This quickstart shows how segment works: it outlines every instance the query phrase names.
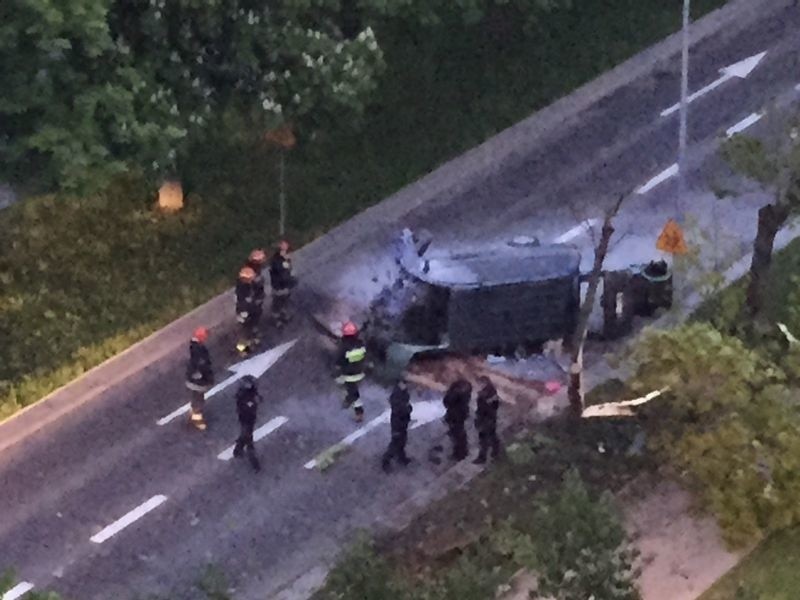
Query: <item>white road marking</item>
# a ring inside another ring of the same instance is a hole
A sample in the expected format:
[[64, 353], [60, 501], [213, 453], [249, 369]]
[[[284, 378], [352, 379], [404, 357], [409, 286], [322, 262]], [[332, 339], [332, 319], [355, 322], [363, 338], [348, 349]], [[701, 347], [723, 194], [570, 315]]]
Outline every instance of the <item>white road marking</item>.
[[34, 588], [33, 584], [26, 582], [21, 582], [15, 586], [4, 593], [1, 600], [16, 600], [20, 598], [25, 594]]
[[726, 130], [727, 137], [732, 137], [732, 136], [745, 130], [749, 127], [758, 122], [764, 115], [759, 113], [751, 113], [749, 116], [743, 119], [731, 127]]
[[156, 508], [168, 499], [162, 495], [156, 495], [151, 498], [125, 515], [90, 538], [91, 541], [98, 544], [102, 543]]
[[589, 219], [579, 224], [555, 239], [554, 243], [558, 244], [565, 243], [583, 233], [587, 231], [599, 221], [596, 219]]
[[346, 437], [339, 443], [317, 455], [318, 456], [308, 462], [304, 466], [305, 469], [314, 469], [317, 465], [320, 458], [334, 448], [349, 446], [362, 437], [367, 433], [378, 426], [389, 422], [390, 414], [388, 410], [382, 414], [355, 431]]
[[[247, 359], [228, 368], [228, 370], [235, 374], [222, 381], [204, 394], [205, 399], [209, 399], [248, 374], [257, 378], [262, 376], [267, 370], [277, 363], [280, 358], [293, 347], [298, 340], [295, 339]], [[157, 425], [162, 426], [189, 412], [191, 403], [187, 403], [157, 421]]]
[[[288, 420], [286, 417], [280, 416], [272, 419], [265, 424], [255, 430], [253, 434], [254, 443], [259, 441], [285, 424]], [[218, 459], [228, 461], [233, 458], [234, 445], [232, 445], [218, 455]]]
[[800, 84], [797, 84], [794, 89], [797, 91], [800, 91]]
[[651, 190], [660, 184], [678, 173], [678, 164], [674, 164], [669, 167], [651, 179], [636, 190], [636, 194], [644, 194]]
[[[762, 51], [762, 53], [749, 57], [732, 65], [720, 69], [721, 77], [712, 82], [689, 96], [688, 101], [690, 103], [710, 92], [729, 80], [736, 77], [742, 79], [747, 77], [758, 65], [767, 53]], [[660, 113], [663, 118], [679, 110], [680, 102], [666, 109]]]

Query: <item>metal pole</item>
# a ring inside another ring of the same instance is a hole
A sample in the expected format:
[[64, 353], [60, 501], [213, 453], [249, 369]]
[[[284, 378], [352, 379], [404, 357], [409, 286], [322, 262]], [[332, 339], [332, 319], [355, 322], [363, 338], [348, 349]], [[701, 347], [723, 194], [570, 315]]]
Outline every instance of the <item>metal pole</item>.
[[284, 174], [285, 170], [285, 150], [281, 149], [280, 152], [279, 175], [279, 204], [280, 208], [279, 225], [279, 234], [282, 238], [285, 234], [286, 209], [284, 184], [285, 180]]
[[678, 190], [675, 209], [677, 222], [682, 223], [684, 219], [683, 209], [686, 186], [686, 158], [688, 103], [688, 85], [689, 51], [690, 0], [684, 0], [683, 4], [682, 53], [681, 80], [680, 123], [679, 137], [678, 176]]

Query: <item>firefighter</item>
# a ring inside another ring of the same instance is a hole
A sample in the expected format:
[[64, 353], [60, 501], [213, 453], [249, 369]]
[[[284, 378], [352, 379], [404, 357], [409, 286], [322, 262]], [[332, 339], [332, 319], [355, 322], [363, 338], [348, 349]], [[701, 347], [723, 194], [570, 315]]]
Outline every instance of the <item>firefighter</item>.
[[207, 328], [199, 327], [193, 333], [189, 347], [189, 360], [187, 365], [185, 386], [192, 392], [190, 418], [190, 424], [202, 431], [206, 429], [207, 425], [204, 416], [204, 396], [213, 383], [213, 373], [210, 355], [206, 345], [208, 335]]
[[474, 460], [474, 464], [484, 464], [491, 449], [492, 459], [497, 459], [501, 452], [500, 443], [497, 433], [497, 416], [500, 400], [495, 387], [487, 376], [478, 377], [478, 383], [481, 387], [476, 397], [477, 405], [475, 417], [475, 425], [479, 439], [479, 456]]
[[236, 403], [238, 418], [240, 425], [240, 434], [234, 447], [233, 456], [239, 458], [246, 452], [251, 465], [256, 472], [260, 471], [260, 464], [255, 452], [253, 434], [257, 418], [258, 405], [262, 400], [257, 388], [257, 382], [254, 376], [248, 375], [242, 378], [242, 382], [236, 394]]
[[272, 293], [272, 315], [275, 325], [279, 328], [284, 326], [290, 320], [288, 309], [290, 293], [296, 282], [292, 274], [291, 258], [289, 254], [289, 243], [283, 239], [279, 244], [277, 250], [270, 260], [270, 277]]
[[251, 267], [245, 266], [240, 270], [236, 290], [236, 306], [237, 320], [241, 326], [241, 333], [236, 348], [239, 353], [243, 355], [250, 353], [257, 347], [260, 342], [258, 335], [258, 324], [262, 313], [262, 309], [257, 300], [258, 294], [255, 282], [257, 274]]
[[391, 469], [392, 458], [396, 458], [401, 465], [406, 466], [411, 462], [405, 451], [408, 429], [413, 408], [410, 402], [410, 398], [406, 383], [402, 378], [395, 385], [389, 399], [391, 410], [390, 424], [391, 428], [391, 440], [387, 449], [382, 458], [382, 469], [388, 473]]
[[267, 261], [266, 253], [261, 249], [254, 249], [250, 254], [247, 262], [245, 266], [250, 267], [255, 272], [256, 276], [253, 283], [255, 293], [254, 298], [255, 302], [261, 307], [263, 313], [263, 305], [266, 295], [265, 291], [264, 272], [264, 267]]
[[473, 386], [465, 379], [461, 378], [453, 382], [446, 392], [443, 401], [446, 410], [444, 420], [448, 427], [448, 434], [452, 443], [452, 449], [451, 460], [460, 461], [468, 456], [468, 442], [465, 424], [469, 416], [469, 405]]
[[362, 422], [364, 413], [358, 385], [365, 377], [364, 366], [366, 355], [366, 348], [359, 338], [357, 326], [352, 322], [348, 322], [343, 325], [339, 357], [337, 367], [340, 374], [337, 378], [337, 382], [344, 385], [345, 395], [343, 403], [343, 408], [353, 407], [356, 422]]

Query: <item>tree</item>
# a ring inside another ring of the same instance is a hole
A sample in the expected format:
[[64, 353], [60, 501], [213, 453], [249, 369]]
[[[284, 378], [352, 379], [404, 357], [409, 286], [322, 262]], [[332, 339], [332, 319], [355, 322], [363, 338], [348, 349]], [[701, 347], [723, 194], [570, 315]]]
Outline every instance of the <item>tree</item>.
[[538, 586], [536, 598], [560, 600], [638, 600], [640, 596], [635, 583], [637, 572], [634, 565], [638, 554], [629, 544], [624, 526], [609, 492], [598, 496], [591, 494], [576, 470], [568, 471], [560, 488], [546, 495], [538, 504], [526, 530], [535, 532], [535, 536], [511, 531], [499, 532], [500, 546], [510, 550], [515, 561], [538, 575]]
[[67, 190], [101, 186], [117, 173], [141, 169], [155, 177], [175, 171], [189, 139], [197, 139], [226, 112], [240, 113], [256, 132], [276, 126], [288, 119], [299, 120], [329, 113], [341, 118], [361, 110], [383, 66], [382, 53], [369, 26], [351, 39], [344, 39], [335, 23], [339, 2], [330, 0], [311, 3], [286, 0], [267, 4], [256, 0], [74, 0], [6, 0], [0, 10], [0, 157], [11, 171], [34, 162], [49, 182]]
[[768, 133], [764, 140], [741, 134], [735, 135], [722, 146], [722, 156], [735, 172], [757, 183], [772, 194], [772, 201], [759, 209], [757, 231], [754, 243], [746, 300], [748, 316], [756, 323], [762, 318], [765, 291], [769, 276], [775, 237], [790, 216], [800, 210], [800, 114], [795, 114], [790, 118], [788, 127], [776, 111], [768, 114], [765, 120], [768, 125]]
[[749, 349], [737, 338], [722, 334], [706, 323], [694, 323], [669, 331], [650, 331], [634, 349], [635, 374], [630, 383], [635, 391], [669, 388], [663, 396], [641, 409], [653, 450], [664, 458], [697, 489], [706, 506], [716, 517], [728, 542], [734, 546], [741, 546], [767, 533], [800, 522], [800, 422], [797, 416], [795, 394], [787, 387], [785, 374], [756, 351]]

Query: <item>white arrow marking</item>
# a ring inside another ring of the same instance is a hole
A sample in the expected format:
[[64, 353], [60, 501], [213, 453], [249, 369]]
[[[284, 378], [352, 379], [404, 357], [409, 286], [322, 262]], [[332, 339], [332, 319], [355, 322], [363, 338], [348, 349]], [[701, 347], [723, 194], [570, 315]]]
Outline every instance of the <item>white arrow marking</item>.
[[660, 184], [673, 176], [677, 175], [679, 168], [677, 164], [674, 164], [669, 167], [651, 179], [636, 190], [636, 194], [644, 194], [651, 190]]
[[726, 130], [726, 136], [730, 138], [734, 135], [743, 131], [759, 121], [763, 116], [763, 114], [755, 113], [750, 114], [750, 115]]
[[413, 430], [443, 417], [445, 413], [445, 408], [442, 401], [429, 400], [427, 401], [418, 402], [413, 405], [412, 418], [410, 429]]
[[90, 538], [91, 541], [98, 544], [102, 543], [156, 508], [168, 499], [162, 495], [156, 495], [148, 500]]
[[[734, 64], [719, 70], [721, 77], [689, 96], [688, 101], [691, 102], [703, 96], [731, 79], [736, 78], [744, 79], [754, 70], [765, 56], [767, 51], [761, 53], [747, 58]], [[667, 116], [679, 110], [680, 102], [661, 112], [662, 117]]]
[[[272, 419], [254, 431], [253, 436], [253, 441], [257, 442], [278, 429], [288, 421], [287, 417], [280, 416]], [[234, 445], [232, 445], [218, 455], [218, 459], [225, 461], [230, 461], [233, 457]]]
[[34, 588], [33, 584], [26, 582], [21, 582], [3, 594], [2, 600], [16, 600]]
[[321, 453], [304, 465], [304, 469], [314, 469], [322, 457], [336, 448], [343, 448], [351, 445], [370, 431], [380, 425], [389, 422], [391, 412], [387, 410], [378, 417], [369, 422], [349, 435], [340, 442], [332, 447]]
[[587, 231], [599, 221], [596, 219], [590, 219], [584, 221], [563, 234], [554, 240], [555, 244], [565, 243], [583, 233]]
[[[298, 341], [295, 339], [236, 364], [227, 369], [235, 374], [221, 382], [204, 394], [205, 399], [209, 399], [245, 376], [250, 375], [259, 378], [281, 358]], [[187, 403], [166, 416], [157, 421], [158, 426], [162, 426], [190, 411], [190, 403]]]

